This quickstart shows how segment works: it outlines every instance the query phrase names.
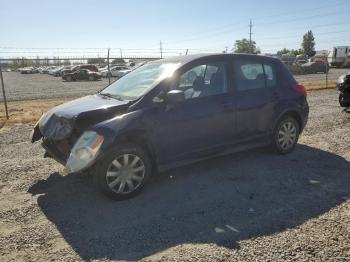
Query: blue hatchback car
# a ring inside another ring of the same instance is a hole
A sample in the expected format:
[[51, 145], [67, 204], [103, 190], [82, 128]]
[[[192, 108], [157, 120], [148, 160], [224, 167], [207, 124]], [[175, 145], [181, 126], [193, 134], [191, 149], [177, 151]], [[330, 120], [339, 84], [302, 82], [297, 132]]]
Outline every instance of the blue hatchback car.
[[299, 135], [307, 123], [309, 110], [305, 88], [298, 83], [280, 60], [266, 56], [239, 54], [203, 54], [176, 57], [150, 62], [140, 67], [111, 84], [97, 94], [83, 97], [56, 107], [45, 113], [34, 128], [32, 136], [32, 143], [40, 139], [46, 151], [45, 156], [51, 157], [66, 166], [67, 172], [72, 173], [87, 171], [93, 174], [97, 184], [105, 194], [114, 199], [125, 199], [137, 194], [144, 186], [153, 173], [177, 166], [215, 156], [227, 154], [256, 147], [269, 146], [276, 152], [283, 154], [291, 152], [297, 143]]

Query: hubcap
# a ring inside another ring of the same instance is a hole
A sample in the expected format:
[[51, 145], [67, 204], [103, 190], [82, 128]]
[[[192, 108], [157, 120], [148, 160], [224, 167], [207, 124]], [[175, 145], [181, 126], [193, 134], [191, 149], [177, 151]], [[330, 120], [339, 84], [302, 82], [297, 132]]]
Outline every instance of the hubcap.
[[295, 124], [292, 122], [285, 122], [280, 128], [279, 132], [278, 133], [278, 143], [280, 147], [284, 150], [287, 150], [293, 147], [296, 141], [297, 135], [297, 130]]
[[119, 194], [125, 194], [130, 193], [138, 188], [141, 184], [144, 178], [145, 170], [145, 166], [141, 158], [135, 155], [131, 154], [123, 154], [114, 159], [107, 170], [106, 177], [106, 181], [109, 188], [113, 191]]

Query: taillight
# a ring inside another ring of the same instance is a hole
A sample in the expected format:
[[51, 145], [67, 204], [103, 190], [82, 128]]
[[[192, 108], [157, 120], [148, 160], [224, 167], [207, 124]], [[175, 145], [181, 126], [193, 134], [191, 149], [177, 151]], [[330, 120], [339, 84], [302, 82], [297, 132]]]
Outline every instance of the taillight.
[[293, 86], [293, 89], [299, 93], [306, 97], [307, 96], [307, 92], [305, 87], [304, 86], [300, 84], [297, 84]]

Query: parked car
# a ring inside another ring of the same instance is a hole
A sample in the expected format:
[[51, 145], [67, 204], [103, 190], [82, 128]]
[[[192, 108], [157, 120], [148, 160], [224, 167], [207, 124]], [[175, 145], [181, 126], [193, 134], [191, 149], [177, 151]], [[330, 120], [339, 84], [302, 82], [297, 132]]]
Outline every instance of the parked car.
[[129, 69], [128, 67], [124, 66], [114, 66], [110, 68], [108, 72], [108, 68], [104, 70], [102, 70], [100, 71], [102, 76], [105, 77], [111, 76], [115, 77], [117, 76], [119, 71], [121, 70], [125, 70]]
[[67, 73], [62, 76], [62, 79], [68, 81], [84, 80], [95, 81], [102, 78], [101, 74], [98, 72], [93, 72], [87, 69], [80, 69], [71, 73]]
[[318, 61], [310, 62], [305, 63], [301, 65], [301, 66], [306, 73], [317, 73], [321, 72], [324, 73], [328, 73], [329, 69], [329, 64], [323, 61], [319, 60]]
[[49, 70], [49, 68], [47, 67], [41, 67], [43, 68], [39, 69], [39, 73], [43, 74], [47, 74]]
[[99, 72], [99, 71], [96, 65], [90, 64], [85, 64], [83, 65], [78, 65], [73, 67], [69, 69], [65, 69], [61, 71], [61, 74], [62, 76], [68, 73], [72, 73], [80, 69], [87, 69], [93, 72]]
[[339, 92], [339, 103], [341, 107], [349, 108], [350, 106], [350, 72], [345, 75], [340, 76], [338, 79], [336, 87]]
[[54, 66], [45, 66], [47, 67], [43, 67], [40, 71], [39, 69], [39, 73], [46, 74], [48, 74], [50, 70], [52, 70], [56, 67]]
[[299, 135], [306, 125], [309, 111], [305, 88], [298, 83], [280, 60], [264, 56], [237, 54], [226, 54], [208, 55], [203, 54], [174, 57], [147, 63], [114, 82], [97, 94], [83, 97], [54, 108], [43, 115], [33, 130], [32, 142], [41, 140], [47, 154], [65, 166], [68, 173], [87, 171], [93, 175], [97, 184], [106, 195], [114, 199], [124, 199], [135, 195], [144, 187], [152, 174], [180, 165], [255, 147], [269, 146], [275, 151], [282, 154], [290, 153], [297, 143]]
[[52, 75], [56, 77], [62, 76], [63, 72], [62, 74], [63, 70], [67, 70], [67, 69], [69, 70], [73, 67], [71, 66], [63, 66], [58, 68], [54, 70], [53, 69]]
[[132, 71], [132, 69], [127, 69], [123, 70], [117, 71], [115, 76], [119, 78], [124, 76]]
[[62, 70], [64, 67], [62, 66], [57, 66], [59, 67], [55, 67], [49, 70], [48, 73], [49, 75], [58, 76], [56, 75], [58, 71]]
[[26, 68], [21, 68], [20, 70], [21, 74], [31, 74], [38, 73], [38, 70], [36, 68], [32, 67], [24, 67]]

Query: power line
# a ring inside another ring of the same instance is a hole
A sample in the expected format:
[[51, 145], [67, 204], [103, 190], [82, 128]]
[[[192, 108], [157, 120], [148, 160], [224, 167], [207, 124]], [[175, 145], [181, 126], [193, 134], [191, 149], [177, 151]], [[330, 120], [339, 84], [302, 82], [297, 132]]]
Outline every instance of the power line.
[[277, 25], [283, 23], [288, 23], [297, 21], [297, 22], [311, 19], [313, 18], [330, 16], [336, 14], [340, 14], [345, 13], [345, 14], [350, 12], [350, 10], [341, 10], [343, 11], [332, 12], [321, 14], [314, 15], [305, 17], [301, 17], [297, 18], [282, 20], [275, 20], [275, 21], [258, 24], [256, 25], [258, 26], [273, 25]]
[[[180, 41], [181, 42], [198, 40], [207, 38], [208, 37], [204, 35], [216, 35], [223, 34], [227, 32], [232, 32], [233, 29], [237, 27], [237, 25], [242, 25], [241, 29], [245, 28], [243, 26], [244, 22], [235, 22], [237, 23], [232, 23], [213, 28], [209, 30], [203, 31], [196, 34], [192, 34], [191, 36]], [[287, 15], [295, 15], [295, 12], [301, 13], [308, 12], [311, 10], [313, 11], [331, 7], [336, 7], [340, 5], [344, 5], [344, 3], [348, 3], [348, 1], [340, 1], [335, 3], [333, 2], [330, 6], [329, 4], [317, 7], [315, 7], [307, 9], [291, 11], [281, 13], [272, 15], [259, 17], [255, 18], [255, 20], [263, 19], [265, 20], [268, 18], [273, 18], [282, 16], [284, 17]], [[173, 41], [167, 41], [164, 43], [169, 44], [173, 42]], [[218, 31], [220, 32], [222, 33], [218, 33]], [[193, 37], [196, 36], [198, 37]]]
[[[285, 35], [286, 36], [270, 37], [256, 38], [255, 41], [268, 40], [285, 39], [291, 39], [293, 38], [302, 37], [302, 35], [295, 36]], [[350, 32], [350, 28], [349, 30], [333, 31], [324, 32], [318, 33], [313, 32], [315, 36], [324, 35], [334, 34]]]

